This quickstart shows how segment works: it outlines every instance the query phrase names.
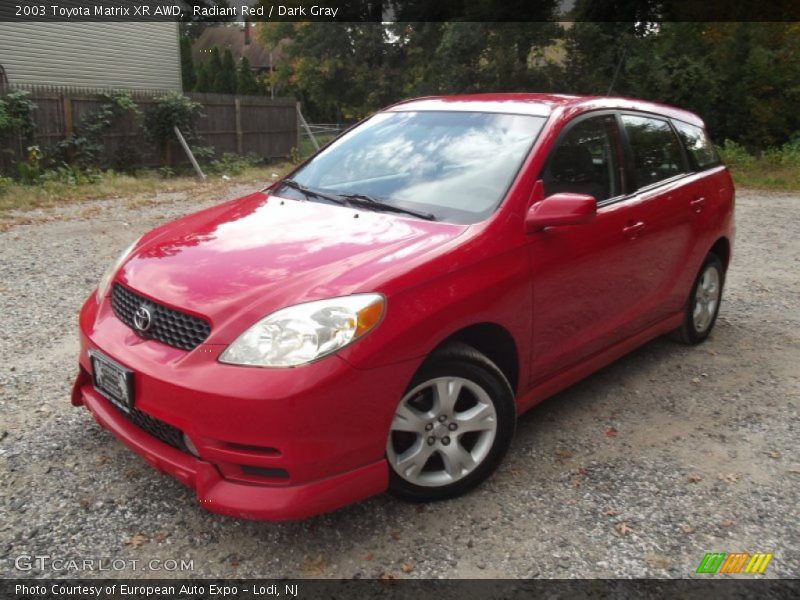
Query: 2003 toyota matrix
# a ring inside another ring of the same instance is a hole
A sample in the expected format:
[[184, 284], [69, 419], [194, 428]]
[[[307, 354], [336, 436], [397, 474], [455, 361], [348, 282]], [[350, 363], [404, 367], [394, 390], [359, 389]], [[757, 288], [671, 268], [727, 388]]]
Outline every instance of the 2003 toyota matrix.
[[195, 489], [202, 506], [215, 512], [252, 519], [294, 519], [327, 511], [387, 490], [409, 501], [427, 501], [463, 494], [488, 477], [498, 466], [511, 441], [517, 415], [647, 341], [670, 331], [689, 344], [701, 343], [712, 331], [718, 311], [734, 233], [732, 181], [696, 115], [676, 108], [627, 99], [526, 94], [497, 94], [416, 99], [396, 104], [364, 120], [268, 189], [201, 211], [155, 229], [134, 242], [108, 270], [80, 312], [80, 366], [71, 401], [89, 408], [96, 420], [152, 464]]

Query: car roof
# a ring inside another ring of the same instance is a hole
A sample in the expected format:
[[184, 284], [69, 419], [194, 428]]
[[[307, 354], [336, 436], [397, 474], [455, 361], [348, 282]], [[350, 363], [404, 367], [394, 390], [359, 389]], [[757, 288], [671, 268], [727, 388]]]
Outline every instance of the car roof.
[[392, 112], [411, 111], [448, 111], [485, 112], [528, 115], [546, 117], [556, 113], [561, 113], [566, 117], [572, 117], [588, 111], [608, 109], [640, 111], [676, 119], [703, 127], [702, 119], [688, 111], [667, 105], [629, 98], [620, 97], [525, 93], [494, 93], [427, 97], [404, 100], [385, 109]]

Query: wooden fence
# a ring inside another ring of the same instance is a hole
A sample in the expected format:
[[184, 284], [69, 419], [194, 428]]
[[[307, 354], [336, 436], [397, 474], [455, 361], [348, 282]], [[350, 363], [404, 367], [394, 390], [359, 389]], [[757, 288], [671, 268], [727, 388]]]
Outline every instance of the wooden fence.
[[[253, 154], [265, 159], [285, 157], [300, 144], [296, 102], [292, 99], [271, 99], [259, 96], [239, 96], [218, 94], [188, 93], [188, 97], [202, 105], [202, 116], [197, 123], [197, 131], [201, 139], [199, 144], [213, 147], [218, 155], [224, 153]], [[33, 114], [35, 129], [33, 140], [7, 140], [0, 152], [0, 172], [5, 172], [24, 156], [26, 146], [35, 144], [45, 149], [74, 134], [79, 135], [82, 120], [98, 110], [105, 101], [102, 94], [111, 90], [32, 86], [0, 86], [0, 96], [12, 90], [23, 89], [31, 91], [31, 98], [37, 107]], [[104, 134], [102, 140], [109, 165], [119, 164], [130, 166], [161, 166], [165, 160], [157, 149], [146, 137], [140, 121], [130, 115], [115, 121], [111, 129]], [[143, 114], [155, 104], [164, 91], [129, 91]], [[166, 154], [170, 166], [187, 164], [188, 160], [176, 141]]]

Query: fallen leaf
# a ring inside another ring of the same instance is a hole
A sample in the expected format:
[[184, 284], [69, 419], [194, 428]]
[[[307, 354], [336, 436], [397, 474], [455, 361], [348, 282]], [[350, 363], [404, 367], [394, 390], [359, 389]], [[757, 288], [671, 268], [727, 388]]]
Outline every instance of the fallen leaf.
[[396, 579], [396, 576], [390, 572], [384, 572], [378, 577], [382, 581], [392, 581]]
[[414, 570], [415, 564], [412, 560], [412, 562], [405, 563], [402, 568], [403, 572], [405, 573], [409, 573]]
[[371, 561], [374, 559], [374, 555], [372, 552], [365, 557], [365, 560], [370, 561]]
[[618, 432], [613, 426], [607, 426], [605, 430], [605, 433], [606, 437], [616, 437]]
[[326, 562], [322, 554], [318, 554], [315, 558], [311, 559], [306, 558], [303, 564], [303, 570], [311, 573], [319, 575], [323, 572], [326, 565]]
[[399, 531], [393, 531], [390, 533], [390, 537], [394, 540], [397, 541], [401, 539], [401, 536]]
[[781, 457], [781, 453], [777, 451], [773, 450], [767, 453], [768, 456], [774, 459], [778, 459]]
[[701, 380], [700, 379], [699, 377], [696, 377], [691, 380], [691, 383], [695, 384], [699, 384]]
[[148, 537], [144, 534], [140, 533], [136, 533], [131, 537], [123, 542], [124, 544], [137, 548], [141, 546], [149, 541]]
[[680, 530], [681, 528], [682, 533], [687, 534], [693, 533], [695, 529], [691, 526], [687, 524], [684, 525], [681, 525]]
[[616, 516], [620, 513], [618, 511], [612, 508], [608, 508], [605, 512], [605, 516], [614, 517], [612, 516]]
[[620, 522], [613, 525], [616, 531], [619, 536], [625, 536], [634, 531], [633, 529], [624, 522]]
[[79, 499], [79, 503], [82, 508], [84, 509], [88, 509], [91, 504], [91, 500], [87, 497], [83, 497]]
[[736, 522], [730, 519], [726, 519], [721, 522], [721, 526], [727, 528], [733, 526], [735, 523]]
[[702, 480], [702, 478], [700, 475], [693, 473], [688, 476], [687, 479], [690, 483], [696, 483]]
[[163, 542], [169, 535], [168, 533], [164, 532], [157, 532], [153, 537], [153, 539], [157, 542]]
[[656, 554], [650, 554], [645, 557], [645, 561], [649, 566], [653, 568], [665, 570], [669, 568], [672, 564], [671, 560], [665, 556]]
[[730, 485], [739, 482], [739, 475], [732, 473], [727, 474], [719, 474], [719, 479], [724, 482]]
[[574, 457], [573, 453], [567, 450], [559, 450], [555, 453], [557, 457], [563, 459], [568, 459]]

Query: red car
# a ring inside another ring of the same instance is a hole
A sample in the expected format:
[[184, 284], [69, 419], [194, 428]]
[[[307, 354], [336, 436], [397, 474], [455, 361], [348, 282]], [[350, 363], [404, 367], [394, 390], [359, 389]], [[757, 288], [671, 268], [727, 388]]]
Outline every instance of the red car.
[[734, 233], [732, 181], [696, 115], [679, 109], [628, 99], [527, 94], [495, 94], [417, 99], [390, 106], [349, 130], [271, 188], [179, 219], [141, 236], [109, 269], [82, 308], [80, 368], [71, 400], [88, 408], [97, 421], [153, 465], [195, 489], [201, 505], [214, 512], [251, 519], [296, 519], [328, 511], [387, 490], [415, 502], [455, 496], [476, 486], [497, 468], [511, 441], [517, 415], [651, 339], [671, 331], [691, 345], [702, 342], [712, 330], [718, 311]]

